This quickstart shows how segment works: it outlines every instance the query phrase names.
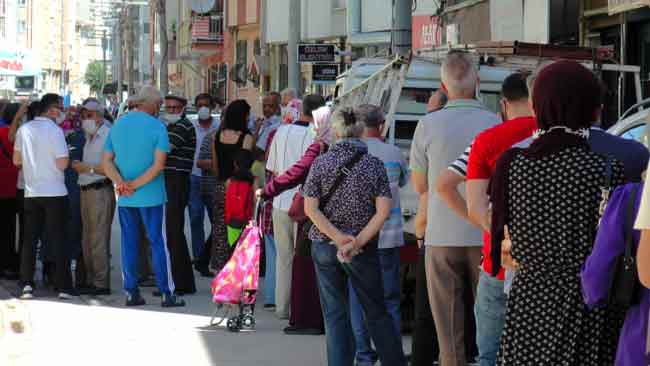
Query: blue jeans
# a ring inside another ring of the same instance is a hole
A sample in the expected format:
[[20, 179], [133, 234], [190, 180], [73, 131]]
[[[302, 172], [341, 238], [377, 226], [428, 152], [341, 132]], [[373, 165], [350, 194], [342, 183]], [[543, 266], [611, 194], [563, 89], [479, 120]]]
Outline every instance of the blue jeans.
[[492, 276], [481, 270], [477, 291], [477, 296], [475, 304], [475, 313], [477, 328], [477, 343], [479, 351], [479, 366], [495, 366], [497, 354], [500, 346], [501, 336], [505, 321], [507, 296], [504, 292], [504, 281]]
[[[383, 279], [384, 302], [387, 309], [392, 318], [396, 332], [401, 335], [400, 302], [400, 253], [399, 248], [390, 248], [388, 249], [378, 249], [378, 253], [381, 272]], [[352, 281], [348, 281], [349, 286], [350, 306], [350, 313], [356, 348], [356, 363], [358, 366], [373, 365], [378, 361], [377, 353], [372, 348], [369, 334], [365, 323], [365, 319], [360, 302], [352, 285]]]
[[125, 291], [132, 295], [138, 293], [138, 263], [140, 232], [140, 222], [143, 223], [151, 248], [153, 264], [157, 284], [160, 291], [167, 294], [174, 292], [174, 284], [169, 263], [169, 256], [163, 234], [164, 205], [138, 208], [134, 207], [119, 207], [118, 211], [121, 228], [121, 250], [123, 279]]
[[264, 304], [275, 304], [275, 284], [276, 270], [275, 266], [276, 256], [276, 251], [275, 242], [273, 236], [268, 234], [264, 234], [265, 250], [265, 266], [266, 268], [264, 284]]
[[211, 221], [211, 214], [212, 207], [206, 204], [206, 203], [200, 192], [200, 184], [201, 176], [190, 175], [190, 193], [188, 205], [191, 226], [192, 254], [193, 259], [198, 259], [202, 251], [205, 239], [204, 222], [206, 207]]
[[366, 318], [366, 322], [371, 338], [376, 346], [378, 355], [382, 365], [399, 366], [406, 366], [406, 361], [404, 356], [401, 335], [396, 331], [393, 320], [385, 307], [381, 268], [376, 243], [369, 243], [365, 248], [364, 252], [354, 257], [350, 263], [342, 264], [337, 259], [337, 248], [328, 242], [314, 242], [311, 249], [319, 287], [321, 305], [325, 322], [328, 362], [328, 366], [353, 366], [355, 355], [355, 343], [351, 325], [348, 298], [348, 278], [356, 293]]

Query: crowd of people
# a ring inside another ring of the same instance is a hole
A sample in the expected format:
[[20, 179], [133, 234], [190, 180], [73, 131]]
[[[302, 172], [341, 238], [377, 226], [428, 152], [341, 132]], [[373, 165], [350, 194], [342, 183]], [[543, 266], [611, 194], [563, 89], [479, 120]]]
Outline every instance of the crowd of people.
[[[453, 52], [441, 67], [442, 87], [429, 99], [429, 113], [416, 126], [408, 165], [400, 149], [384, 141], [385, 115], [380, 106], [328, 107], [320, 95], [307, 95], [299, 101], [295, 90], [272, 92], [262, 98], [263, 118], [251, 119], [251, 107], [244, 99], [230, 102], [218, 117], [212, 113], [217, 103], [208, 93], [196, 96], [197, 119], [188, 119], [186, 97], [160, 94], [154, 87], [145, 87], [129, 99], [130, 111], [113, 123], [98, 99], [87, 99], [81, 106], [64, 111], [62, 98], [51, 93], [28, 105], [6, 104], [0, 107], [0, 222], [2, 229], [0, 275], [19, 281], [23, 299], [34, 298], [36, 259], [41, 259], [45, 284], [53, 287], [64, 301], [80, 294], [110, 295], [110, 247], [112, 218], [117, 210], [121, 229], [121, 267], [127, 307], [146, 304], [139, 288], [154, 285], [163, 307], [185, 306], [184, 296], [196, 293], [195, 272], [210, 278], [228, 263], [246, 222], [256, 219], [263, 234], [263, 307], [287, 322], [286, 335], [326, 335], [328, 364], [340, 366], [407, 365], [401, 338], [400, 248], [405, 245], [399, 189], [410, 182], [420, 198], [414, 231], [420, 251], [416, 267], [414, 326], [410, 365], [464, 366], [474, 361], [471, 349], [477, 346], [479, 366], [510, 365], [647, 365], [650, 264], [650, 184], [642, 182], [650, 156], [644, 145], [609, 134], [598, 127], [604, 90], [596, 76], [577, 62], [555, 61], [532, 74], [514, 73], [503, 81], [500, 116], [487, 109], [477, 97], [478, 72], [466, 54]], [[184, 233], [186, 208], [190, 216], [191, 240]], [[212, 226], [207, 238], [203, 227], [206, 213]], [[638, 272], [632, 266], [638, 246]]]

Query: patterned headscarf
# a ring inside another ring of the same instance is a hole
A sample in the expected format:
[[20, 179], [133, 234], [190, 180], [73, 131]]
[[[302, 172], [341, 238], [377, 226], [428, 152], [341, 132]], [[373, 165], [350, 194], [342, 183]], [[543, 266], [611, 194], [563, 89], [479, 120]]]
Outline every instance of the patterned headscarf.
[[315, 128], [318, 140], [328, 145], [331, 144], [332, 138], [331, 120], [332, 110], [329, 106], [324, 106], [312, 111], [312, 114], [314, 121]]

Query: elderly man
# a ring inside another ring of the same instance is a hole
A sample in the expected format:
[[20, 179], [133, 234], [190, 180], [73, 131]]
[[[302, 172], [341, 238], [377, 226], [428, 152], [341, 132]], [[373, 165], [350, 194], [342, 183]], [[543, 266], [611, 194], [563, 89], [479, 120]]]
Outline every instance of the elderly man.
[[36, 249], [39, 239], [45, 237], [55, 259], [55, 286], [59, 291], [59, 298], [68, 299], [76, 295], [71, 282], [68, 252], [65, 241], [65, 222], [67, 217], [68, 193], [65, 183], [64, 172], [69, 162], [69, 153], [63, 130], [56, 125], [57, 121], [62, 121], [63, 109], [60, 96], [53, 94], [45, 94], [40, 101], [40, 115], [30, 122], [21, 126], [17, 133], [14, 148], [13, 163], [23, 169], [25, 182], [24, 216], [25, 224], [24, 240], [21, 256], [21, 273], [22, 299], [33, 298], [34, 283], [33, 279], [36, 257]]
[[[362, 105], [354, 110], [356, 118], [364, 124], [364, 141], [367, 146], [369, 154], [380, 159], [383, 163], [388, 175], [392, 198], [392, 205], [389, 217], [384, 224], [379, 235], [378, 248], [377, 252], [382, 276], [384, 302], [393, 322], [397, 334], [401, 333], [400, 304], [400, 247], [404, 246], [403, 223], [400, 201], [399, 189], [407, 184], [409, 175], [407, 164], [399, 148], [382, 141], [382, 134], [385, 124], [384, 116], [381, 108], [371, 105]], [[372, 349], [370, 338], [361, 304], [350, 281], [350, 316], [355, 337], [356, 351], [356, 365], [363, 366], [376, 364], [378, 358], [377, 353]]]
[[[211, 223], [212, 221], [212, 201], [204, 198], [201, 194], [201, 179], [204, 174], [199, 162], [200, 149], [205, 138], [220, 127], [220, 118], [212, 115], [212, 111], [215, 107], [215, 103], [211, 95], [203, 92], [195, 97], [195, 106], [198, 110], [197, 120], [193, 121], [196, 137], [196, 141], [194, 161], [190, 178], [190, 187], [189, 210], [192, 238], [192, 254], [195, 264], [195, 268], [204, 247], [205, 234], [204, 227], [204, 220], [206, 209]], [[204, 268], [197, 267], [197, 271], [205, 273], [208, 267]]]
[[79, 290], [82, 294], [101, 295], [110, 295], [110, 265], [109, 261], [111, 228], [115, 207], [115, 197], [112, 182], [106, 177], [101, 162], [103, 149], [110, 131], [110, 127], [103, 117], [104, 110], [95, 100], [87, 100], [81, 109], [82, 128], [86, 135], [82, 161], [73, 161], [72, 167], [79, 174], [78, 181], [81, 191], [80, 197], [81, 203], [82, 229], [82, 250], [88, 288]]
[[299, 119], [301, 111], [301, 102], [297, 95], [297, 91], [292, 88], [287, 88], [281, 92], [281, 118], [284, 123], [292, 123]]
[[421, 196], [428, 196], [427, 230], [423, 239], [426, 246], [425, 255], [430, 304], [438, 336], [441, 366], [467, 365], [465, 349], [465, 315], [466, 293], [476, 291], [481, 259], [481, 234], [479, 229], [469, 224], [466, 204], [458, 189], [446, 202], [440, 194], [447, 191], [446, 186], [435, 186], [437, 175], [446, 170], [448, 164], [457, 158], [478, 133], [499, 123], [499, 118], [475, 99], [478, 82], [478, 73], [467, 56], [461, 53], [451, 53], [442, 65], [442, 87], [450, 100], [443, 109], [425, 116], [416, 128], [411, 153], [412, 182], [417, 193]]
[[193, 169], [196, 146], [196, 132], [194, 126], [186, 117], [184, 112], [187, 102], [185, 98], [168, 94], [164, 99], [165, 113], [160, 117], [167, 125], [170, 147], [165, 166], [165, 181], [168, 200], [165, 209], [165, 224], [170, 263], [177, 294], [182, 295], [195, 293], [196, 289], [192, 264], [184, 231], [185, 223], [185, 211], [189, 201], [190, 193], [190, 174]]
[[132, 99], [137, 108], [119, 119], [111, 130], [107, 139], [102, 160], [105, 174], [115, 183], [119, 197], [118, 208], [122, 233], [121, 243], [122, 247], [122, 267], [124, 286], [127, 295], [126, 306], [138, 306], [146, 304], [138, 288], [138, 245], [140, 230], [140, 222], [144, 223], [145, 230], [151, 245], [154, 268], [158, 287], [162, 294], [162, 307], [185, 306], [184, 301], [174, 295], [174, 286], [168, 263], [168, 255], [163, 232], [164, 205], [167, 200], [165, 186], [164, 171], [167, 155], [170, 150], [169, 138], [165, 127], [156, 117], [160, 112], [161, 98], [160, 93], [153, 87], [146, 86]]

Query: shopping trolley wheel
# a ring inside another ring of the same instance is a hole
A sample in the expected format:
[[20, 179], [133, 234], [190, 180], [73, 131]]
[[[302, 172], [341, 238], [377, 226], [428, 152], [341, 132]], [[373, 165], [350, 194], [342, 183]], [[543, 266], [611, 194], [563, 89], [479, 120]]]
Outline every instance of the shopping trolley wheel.
[[237, 317], [232, 317], [228, 319], [227, 325], [227, 329], [232, 332], [239, 332], [241, 329], [241, 321], [238, 315]]
[[255, 327], [255, 319], [253, 315], [251, 314], [245, 314], [247, 315], [243, 315], [241, 322], [243, 328], [250, 329], [254, 329]]

